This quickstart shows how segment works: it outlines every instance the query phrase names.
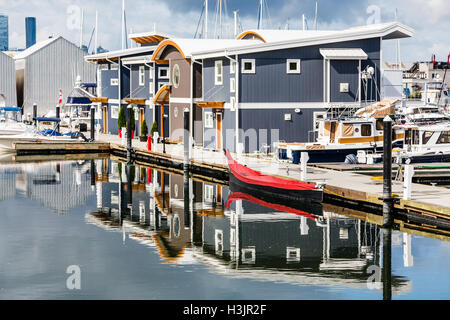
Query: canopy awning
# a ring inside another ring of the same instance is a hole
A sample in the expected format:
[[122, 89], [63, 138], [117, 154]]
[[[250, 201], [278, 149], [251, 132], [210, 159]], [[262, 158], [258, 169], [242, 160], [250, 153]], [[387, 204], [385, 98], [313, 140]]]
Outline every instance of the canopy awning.
[[96, 97], [94, 98], [90, 98], [91, 102], [96, 103], [108, 103], [109, 99], [106, 97]]
[[320, 52], [322, 56], [326, 59], [331, 60], [367, 60], [368, 56], [363, 50], [359, 48], [353, 49], [345, 49], [338, 48], [334, 49], [320, 49]]
[[92, 103], [91, 98], [94, 96], [80, 87], [75, 87], [70, 94], [67, 99], [67, 105], [91, 105]]
[[160, 88], [160, 89], [155, 96], [153, 103], [156, 105], [165, 105], [169, 104], [169, 102], [171, 87], [170, 85], [164, 85], [164, 86]]
[[146, 104], [146, 99], [144, 98], [128, 98], [124, 99], [125, 103], [129, 104], [144, 105]]
[[32, 119], [35, 120], [39, 122], [54, 122], [58, 123], [62, 121], [61, 120], [60, 118], [51, 118], [41, 117], [37, 117]]
[[23, 111], [22, 110], [22, 109], [18, 107], [0, 107], [0, 111], [11, 112]]
[[208, 101], [206, 102], [196, 102], [197, 105], [202, 108], [210, 108], [223, 109], [225, 104], [225, 102], [223, 101]]

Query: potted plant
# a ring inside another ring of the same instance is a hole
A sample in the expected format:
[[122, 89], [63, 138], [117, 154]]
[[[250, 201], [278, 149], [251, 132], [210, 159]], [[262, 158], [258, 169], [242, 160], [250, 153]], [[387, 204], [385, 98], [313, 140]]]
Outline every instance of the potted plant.
[[140, 136], [140, 141], [143, 142], [147, 142], [148, 128], [146, 122], [146, 120], [144, 119], [141, 125]]
[[154, 121], [152, 125], [152, 127], [150, 133], [151, 138], [153, 139], [155, 131], [156, 132], [158, 132], [158, 126], [156, 121]]
[[122, 105], [120, 108], [118, 119], [118, 123], [119, 137], [122, 138], [122, 129], [126, 128], [126, 123], [124, 107]]

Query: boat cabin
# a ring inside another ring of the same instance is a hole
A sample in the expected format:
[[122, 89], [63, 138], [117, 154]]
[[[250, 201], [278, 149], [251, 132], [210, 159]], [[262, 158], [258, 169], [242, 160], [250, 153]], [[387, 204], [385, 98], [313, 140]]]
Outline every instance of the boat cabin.
[[373, 119], [361, 120], [349, 119], [344, 121], [340, 120], [324, 120], [319, 123], [319, 135], [318, 142], [324, 144], [368, 143], [372, 142], [375, 143], [383, 140], [383, 119], [379, 119], [371, 118]]
[[438, 149], [442, 151], [450, 147], [450, 125], [448, 122], [447, 124], [424, 126], [412, 126], [405, 129], [405, 146], [407, 151], [437, 151]]

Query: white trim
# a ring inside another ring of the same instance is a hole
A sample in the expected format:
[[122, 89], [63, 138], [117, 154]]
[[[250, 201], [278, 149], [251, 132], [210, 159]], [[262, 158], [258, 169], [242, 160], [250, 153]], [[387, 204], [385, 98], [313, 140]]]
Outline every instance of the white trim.
[[[213, 112], [209, 111], [205, 112], [204, 113], [204, 128], [207, 129], [213, 129], [214, 127], [214, 123]], [[207, 116], [211, 118], [209, 119], [207, 119]], [[212, 122], [209, 122], [210, 121]]]
[[[170, 76], [169, 67], [159, 67], [158, 70], [158, 78], [161, 79], [170, 79]], [[161, 71], [163, 71], [164, 69], [167, 73], [167, 76], [161, 76]]]
[[145, 86], [145, 66], [139, 66], [139, 86]]
[[322, 49], [323, 48], [319, 49], [320, 53], [325, 59], [332, 60], [366, 60], [368, 59], [368, 55], [360, 48], [350, 48], [352, 49], [344, 48], [334, 48]]
[[[287, 74], [301, 74], [301, 59], [287, 59], [286, 62], [286, 70]], [[296, 64], [296, 69], [291, 71], [290, 66], [293, 62], [294, 63]]]
[[180, 98], [170, 97], [169, 99], [169, 103], [184, 103], [189, 104], [191, 103], [191, 99], [189, 98]]
[[[243, 74], [254, 74], [256, 69], [256, 63], [255, 59], [242, 59], [241, 72]], [[246, 70], [245, 67], [245, 66], [247, 63], [251, 63], [252, 68], [250, 70]]]
[[236, 74], [237, 66], [237, 62], [233, 60], [230, 60], [230, 74]]
[[[215, 61], [214, 76], [214, 81], [215, 85], [223, 85], [223, 74], [224, 76], [223, 67], [223, 61], [221, 60], [217, 60]], [[220, 75], [218, 71], [219, 69], [219, 64], [220, 66]]]
[[235, 93], [236, 91], [236, 78], [232, 77], [230, 79], [230, 93]]
[[[283, 102], [279, 103], [267, 102], [262, 103], [239, 103], [239, 108], [244, 109], [301, 109], [299, 110], [306, 109], [328, 109], [331, 103], [323, 102]], [[352, 107], [356, 108], [360, 108], [359, 102], [332, 102], [331, 105]]]
[[328, 80], [327, 87], [327, 102], [330, 103], [331, 101], [331, 62], [330, 60], [326, 60], [328, 61], [327, 76]]

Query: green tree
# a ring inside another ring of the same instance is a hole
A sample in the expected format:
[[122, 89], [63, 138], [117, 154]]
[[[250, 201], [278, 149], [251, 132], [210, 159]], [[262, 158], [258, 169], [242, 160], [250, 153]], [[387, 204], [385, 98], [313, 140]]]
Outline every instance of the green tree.
[[156, 121], [154, 121], [152, 125], [152, 127], [150, 133], [151, 137], [153, 137], [155, 132], [158, 132], [158, 126]]
[[148, 135], [148, 128], [146, 122], [146, 120], [144, 119], [141, 126], [141, 136], [145, 136], [144, 137]]
[[122, 107], [121, 105], [118, 118], [118, 129], [120, 130], [125, 127], [126, 127], [126, 123], [125, 112], [123, 105]]

